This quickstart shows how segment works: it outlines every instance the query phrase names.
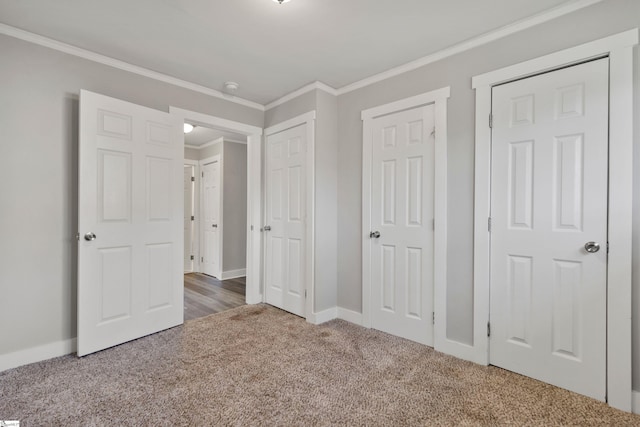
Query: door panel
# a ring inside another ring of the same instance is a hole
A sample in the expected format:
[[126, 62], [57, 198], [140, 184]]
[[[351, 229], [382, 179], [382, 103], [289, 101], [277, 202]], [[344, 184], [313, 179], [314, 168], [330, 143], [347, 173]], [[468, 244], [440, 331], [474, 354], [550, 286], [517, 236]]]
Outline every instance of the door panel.
[[222, 224], [220, 215], [221, 209], [221, 178], [220, 161], [216, 160], [203, 166], [202, 171], [203, 201], [203, 244], [202, 267], [203, 273], [219, 278], [221, 277], [221, 253], [222, 249], [221, 244], [220, 233]]
[[[605, 398], [606, 362], [606, 317], [608, 101], [608, 59], [602, 59], [499, 86], [493, 89], [491, 240], [491, 320], [490, 363], [602, 400]], [[601, 250], [595, 253], [586, 252], [584, 244], [590, 241], [599, 242]]]
[[78, 289], [78, 356], [85, 355], [183, 323], [182, 243], [183, 239], [182, 208], [182, 168], [183, 150], [181, 124], [169, 114], [82, 90], [80, 103], [79, 194]]
[[301, 316], [305, 314], [305, 252], [306, 191], [305, 175], [306, 171], [305, 157], [306, 151], [306, 125], [301, 125], [267, 137], [266, 227], [266, 263], [265, 267], [266, 285], [266, 301], [275, 306]]
[[433, 345], [433, 247], [434, 189], [434, 106], [430, 105], [381, 117], [373, 120], [372, 135], [372, 176], [371, 215], [372, 231], [380, 231], [380, 237], [371, 239], [372, 250], [371, 297], [372, 327], [425, 344]]

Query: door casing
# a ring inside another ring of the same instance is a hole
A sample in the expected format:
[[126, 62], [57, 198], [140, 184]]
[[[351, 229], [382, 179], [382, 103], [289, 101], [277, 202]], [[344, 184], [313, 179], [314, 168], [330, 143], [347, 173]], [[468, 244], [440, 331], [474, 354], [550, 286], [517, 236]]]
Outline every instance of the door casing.
[[372, 137], [373, 120], [377, 117], [430, 104], [435, 104], [434, 218], [434, 250], [434, 312], [433, 316], [434, 326], [434, 349], [448, 353], [449, 341], [446, 337], [446, 299], [447, 239], [447, 100], [450, 95], [450, 87], [445, 87], [436, 90], [362, 111], [361, 117], [363, 121], [363, 168], [362, 211], [362, 325], [368, 328], [372, 326], [371, 313], [371, 278], [372, 270], [370, 233], [372, 221], [371, 215]]
[[258, 127], [205, 114], [170, 106], [170, 114], [174, 115], [183, 121], [202, 126], [238, 133], [247, 136], [247, 241], [246, 295], [246, 304], [256, 304], [262, 302], [263, 296], [261, 285], [261, 271], [262, 237], [260, 231], [263, 219], [262, 214], [263, 209], [262, 192], [262, 141], [263, 129]]
[[[306, 186], [305, 192], [306, 202], [306, 208], [305, 237], [306, 241], [305, 248], [305, 266], [304, 281], [306, 288], [305, 319], [310, 323], [317, 323], [317, 317], [314, 310], [315, 304], [315, 284], [314, 280], [315, 274], [315, 250], [314, 252], [315, 244], [314, 240], [315, 234], [315, 129], [316, 111], [314, 110], [266, 128], [264, 132], [266, 137], [306, 123], [306, 136], [307, 142], [306, 161], [306, 174], [305, 178]], [[265, 264], [266, 249], [263, 242], [263, 250], [262, 255], [263, 267]], [[263, 268], [262, 275], [262, 283], [266, 283], [265, 276], [267, 268]], [[266, 214], [264, 204], [262, 213], [263, 223], [266, 218]], [[262, 293], [263, 301], [265, 302], [266, 293]], [[262, 160], [266, 162], [266, 158]], [[260, 230], [262, 233], [262, 225]]]
[[496, 85], [579, 63], [600, 57], [609, 57], [610, 63], [609, 173], [609, 214], [608, 223], [610, 251], [608, 261], [607, 282], [617, 284], [607, 287], [607, 398], [609, 405], [629, 412], [632, 408], [631, 336], [632, 209], [633, 105], [633, 46], [638, 45], [638, 30], [635, 29], [474, 77], [471, 85], [476, 91], [476, 124], [474, 230], [474, 341], [472, 345], [458, 343], [451, 354], [486, 365], [489, 363], [489, 340], [487, 336], [487, 326], [489, 321], [490, 261], [490, 236], [488, 230], [488, 219], [490, 215], [491, 143], [490, 115], [491, 111], [491, 88]]

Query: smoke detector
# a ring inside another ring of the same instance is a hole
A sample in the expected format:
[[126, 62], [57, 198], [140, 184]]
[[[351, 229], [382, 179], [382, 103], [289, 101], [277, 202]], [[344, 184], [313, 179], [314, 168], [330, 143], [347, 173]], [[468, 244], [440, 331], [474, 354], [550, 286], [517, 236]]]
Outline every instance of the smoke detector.
[[239, 84], [235, 82], [231, 81], [228, 81], [224, 83], [224, 87], [227, 92], [232, 93], [236, 91], [239, 87]]

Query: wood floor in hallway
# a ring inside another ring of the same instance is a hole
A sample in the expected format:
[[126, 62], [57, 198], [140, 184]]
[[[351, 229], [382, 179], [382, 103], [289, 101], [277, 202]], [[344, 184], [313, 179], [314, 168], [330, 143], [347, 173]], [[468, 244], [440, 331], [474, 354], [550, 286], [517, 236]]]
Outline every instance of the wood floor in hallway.
[[245, 301], [246, 277], [243, 277], [221, 281], [213, 277], [198, 273], [190, 273], [184, 275], [184, 317], [185, 321], [224, 311], [244, 305]]

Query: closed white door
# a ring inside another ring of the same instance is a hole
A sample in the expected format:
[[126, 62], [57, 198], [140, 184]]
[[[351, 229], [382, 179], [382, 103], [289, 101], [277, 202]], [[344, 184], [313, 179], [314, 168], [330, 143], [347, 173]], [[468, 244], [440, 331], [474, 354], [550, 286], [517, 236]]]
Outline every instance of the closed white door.
[[195, 213], [194, 206], [194, 195], [195, 167], [191, 165], [184, 165], [184, 175], [183, 179], [184, 187], [184, 272], [194, 272], [194, 259], [193, 240]]
[[495, 87], [493, 92], [491, 239], [490, 358], [492, 364], [601, 400], [605, 398], [606, 360], [607, 185], [608, 161], [608, 59], [602, 59]]
[[221, 223], [221, 190], [220, 186], [221, 180], [220, 161], [217, 160], [210, 163], [205, 164], [202, 169], [202, 204], [203, 218], [201, 223], [202, 225], [203, 243], [202, 241], [203, 252], [201, 258], [202, 272], [217, 278], [221, 278], [221, 241], [220, 237]]
[[371, 231], [371, 301], [372, 327], [399, 336], [428, 345], [433, 345], [433, 294], [434, 272], [433, 268], [434, 250], [434, 167], [435, 129], [434, 106], [430, 105], [377, 118], [372, 122]]
[[183, 212], [183, 147], [182, 124], [169, 114], [82, 90], [80, 100], [79, 194], [78, 282], [78, 356], [85, 355], [183, 323]]
[[305, 181], [306, 167], [305, 160], [307, 145], [305, 124], [271, 135], [267, 137], [266, 198], [266, 219], [264, 228], [266, 241], [266, 301], [270, 304], [300, 316], [305, 316], [305, 259], [306, 185]]

